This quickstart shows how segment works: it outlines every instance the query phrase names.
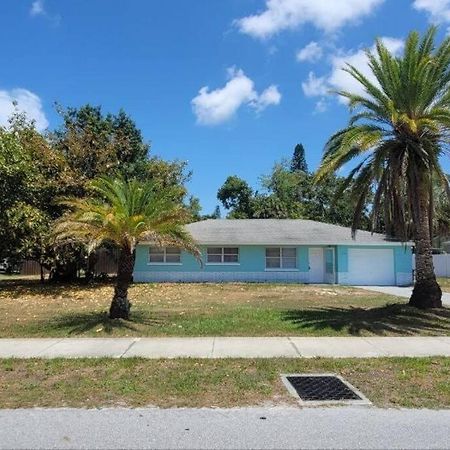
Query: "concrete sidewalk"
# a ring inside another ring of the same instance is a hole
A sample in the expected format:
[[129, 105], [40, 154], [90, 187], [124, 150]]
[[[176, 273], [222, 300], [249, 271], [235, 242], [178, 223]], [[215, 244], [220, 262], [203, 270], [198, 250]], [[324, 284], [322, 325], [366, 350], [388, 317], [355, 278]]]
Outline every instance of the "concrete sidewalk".
[[422, 356], [450, 356], [450, 336], [428, 337], [412, 337], [246, 337], [162, 338], [72, 338], [38, 339], [0, 339], [0, 358], [14, 357], [19, 358], [81, 358], [110, 357], [114, 358], [141, 357], [154, 359], [187, 357], [198, 358], [270, 358], [275, 357], [298, 358], [327, 357], [337, 358], [352, 357], [358, 358], [396, 356], [418, 357]]
[[[355, 288], [368, 290], [382, 293], [399, 297], [406, 298], [410, 298], [412, 293], [413, 288], [412, 286], [408, 287], [392, 286], [354, 286]], [[442, 302], [444, 306], [450, 306], [450, 293], [442, 292]]]

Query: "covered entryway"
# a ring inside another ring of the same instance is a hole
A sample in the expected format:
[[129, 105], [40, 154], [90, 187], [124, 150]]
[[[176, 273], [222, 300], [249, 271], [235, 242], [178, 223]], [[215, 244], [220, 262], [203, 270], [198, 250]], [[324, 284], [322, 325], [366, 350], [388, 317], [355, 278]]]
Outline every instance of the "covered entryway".
[[356, 248], [348, 250], [348, 284], [359, 285], [396, 285], [394, 262], [394, 253], [392, 249], [378, 249]]

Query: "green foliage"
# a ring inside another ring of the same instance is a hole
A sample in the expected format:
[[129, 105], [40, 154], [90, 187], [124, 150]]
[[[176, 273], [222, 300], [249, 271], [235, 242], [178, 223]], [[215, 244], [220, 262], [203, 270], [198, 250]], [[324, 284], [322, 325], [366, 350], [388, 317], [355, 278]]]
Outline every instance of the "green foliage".
[[88, 190], [88, 186], [93, 177], [119, 172], [124, 179], [150, 180], [157, 190], [170, 190], [173, 201], [181, 206], [187, 192], [184, 185], [192, 175], [186, 169], [186, 163], [179, 161], [165, 161], [155, 156], [148, 157], [149, 145], [143, 141], [142, 135], [131, 118], [122, 111], [115, 115], [103, 115], [100, 108], [86, 105], [79, 108], [72, 108], [62, 111], [63, 125], [51, 135], [43, 135], [36, 131], [33, 123], [28, 121], [24, 115], [17, 114], [12, 117], [8, 128], [0, 128], [0, 188], [4, 195], [0, 196], [0, 258], [29, 259], [36, 260], [49, 270], [55, 279], [69, 279], [75, 277], [79, 269], [86, 269], [86, 249], [78, 243], [55, 243], [50, 233], [54, 221], [61, 217], [66, 208], [57, 200], [63, 197], [83, 197]]
[[[432, 208], [434, 212], [433, 229], [433, 237], [438, 241], [450, 235], [450, 205], [449, 198], [447, 192], [442, 190], [441, 183], [434, 179], [433, 182], [433, 201], [434, 203]], [[447, 175], [447, 179], [449, 179], [449, 175]]]
[[174, 190], [170, 187], [162, 189], [150, 182], [143, 182], [133, 179], [128, 181], [123, 178], [99, 177], [88, 184], [89, 195], [83, 198], [75, 198], [68, 199], [63, 202], [70, 210], [57, 221], [54, 232], [59, 241], [68, 242], [80, 242], [93, 249], [105, 243], [114, 245], [128, 252], [133, 252], [139, 242], [143, 240], [151, 241], [161, 246], [172, 246], [179, 247], [198, 255], [200, 255], [191, 237], [183, 226], [189, 219], [189, 212], [174, 199]]
[[189, 212], [191, 220], [193, 222], [201, 220], [201, 209], [200, 201], [197, 197], [193, 196], [190, 196], [186, 207]]
[[415, 236], [423, 214], [432, 202], [433, 191], [431, 187], [434, 179], [438, 181], [441, 191], [450, 192], [448, 180], [442, 170], [439, 160], [447, 147], [450, 127], [450, 38], [446, 38], [439, 47], [435, 47], [434, 41], [436, 29], [432, 26], [422, 39], [415, 31], [408, 36], [403, 56], [398, 57], [390, 53], [381, 40], [377, 40], [375, 52], [367, 52], [370, 69], [377, 82], [372, 82], [356, 68], [349, 65], [345, 70], [365, 89], [363, 95], [342, 91], [338, 94], [347, 99], [353, 114], [348, 127], [334, 134], [328, 141], [316, 180], [321, 181], [352, 160], [357, 159], [356, 166], [347, 179], [344, 187], [353, 185], [353, 192], [358, 199], [353, 218], [353, 228], [357, 227], [365, 203], [374, 190], [372, 214], [372, 223], [375, 227], [381, 216], [386, 233], [405, 239]]
[[162, 189], [171, 188], [173, 191], [174, 198], [178, 200], [181, 204], [187, 193], [187, 190], [185, 184], [189, 182], [193, 173], [187, 170], [187, 162], [175, 160], [176, 161], [167, 161], [155, 156], [153, 156], [135, 165], [135, 178], [141, 181], [146, 181], [150, 180], [154, 185]]
[[259, 219], [265, 219], [270, 218], [283, 219], [290, 218], [289, 213], [285, 205], [282, 200], [275, 195], [263, 195], [257, 194], [252, 200], [251, 204], [252, 214], [252, 218]]
[[219, 204], [218, 206], [217, 204], [213, 212], [209, 218], [216, 219], [220, 219], [221, 217], [221, 213]]
[[33, 165], [30, 156], [25, 153], [17, 136], [13, 133], [0, 128], [0, 189], [2, 193], [0, 197], [0, 218], [4, 218], [7, 211], [18, 201], [25, 197], [29, 196], [27, 192], [34, 174]]
[[99, 105], [95, 107], [88, 104], [78, 108], [58, 109], [63, 119], [63, 125], [53, 135], [54, 146], [64, 155], [69, 167], [84, 181], [95, 178], [100, 175], [117, 171], [128, 177], [139, 175], [140, 167], [146, 161], [150, 146], [144, 142], [140, 131], [132, 119], [121, 109], [117, 115], [110, 114], [104, 115]]
[[[297, 219], [301, 218], [337, 224], [347, 226], [351, 226], [355, 203], [348, 190], [339, 198], [337, 194], [344, 183], [344, 179], [331, 174], [318, 185], [314, 185], [314, 176], [306, 171], [292, 168], [298, 166], [298, 156], [302, 153], [304, 158], [304, 148], [303, 150], [295, 152], [292, 160], [275, 164], [270, 174], [260, 177], [261, 185], [266, 193], [254, 193], [245, 181], [235, 177], [229, 177], [218, 193], [218, 197], [226, 208], [231, 210], [228, 216], [230, 218], [254, 218]], [[366, 229], [370, 226], [366, 214], [360, 224], [361, 228]]]
[[[303, 217], [303, 207], [302, 202], [305, 197], [305, 191], [308, 186], [308, 174], [300, 171], [295, 172], [291, 171], [289, 162], [285, 161], [274, 165], [271, 174], [261, 177], [261, 181], [262, 187], [266, 190], [282, 204], [288, 218], [294, 219]], [[276, 212], [273, 218], [278, 218]]]
[[299, 171], [303, 172], [308, 173], [308, 166], [306, 160], [305, 154], [305, 150], [302, 144], [300, 143], [295, 146], [293, 155], [290, 168], [292, 172]]
[[251, 201], [253, 193], [252, 190], [246, 181], [236, 176], [229, 176], [223, 185], [219, 190], [217, 194], [218, 200], [222, 202], [223, 206], [227, 209], [232, 209], [232, 216], [235, 218], [245, 218], [251, 216]]

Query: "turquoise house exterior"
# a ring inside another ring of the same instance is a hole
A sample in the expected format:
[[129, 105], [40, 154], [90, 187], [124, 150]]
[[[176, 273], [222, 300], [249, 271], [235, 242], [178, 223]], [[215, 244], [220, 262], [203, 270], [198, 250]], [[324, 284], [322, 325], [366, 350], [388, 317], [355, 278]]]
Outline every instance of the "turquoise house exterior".
[[412, 283], [412, 258], [411, 245], [388, 240], [382, 235], [359, 231], [353, 240], [349, 228], [305, 220], [246, 219], [242, 220], [208, 220], [187, 225], [188, 230], [197, 242], [202, 252], [202, 264], [194, 256], [173, 248], [158, 248], [150, 243], [143, 243], [137, 246], [134, 280], [138, 282], [272, 282], [321, 283], [351, 285], [408, 285]]

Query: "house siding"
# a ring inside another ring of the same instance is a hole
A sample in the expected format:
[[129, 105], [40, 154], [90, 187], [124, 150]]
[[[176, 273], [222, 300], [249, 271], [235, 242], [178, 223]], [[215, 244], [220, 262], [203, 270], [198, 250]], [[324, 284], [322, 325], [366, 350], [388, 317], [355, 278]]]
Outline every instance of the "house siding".
[[203, 266], [197, 261], [195, 257], [185, 252], [181, 252], [181, 264], [148, 264], [148, 245], [139, 245], [136, 250], [136, 261], [134, 275], [135, 281], [257, 281], [275, 281], [298, 282], [308, 282], [309, 259], [307, 246], [297, 246], [297, 270], [265, 270], [265, 252], [266, 246], [239, 246], [239, 264], [206, 264], [206, 247], [201, 247]]
[[[297, 270], [265, 270], [265, 249], [270, 246], [256, 245], [239, 246], [239, 264], [210, 264], [204, 263], [202, 267], [195, 257], [185, 252], [181, 252], [181, 264], [148, 264], [149, 245], [140, 244], [136, 250], [136, 261], [134, 275], [134, 280], [138, 282], [219, 282], [233, 281], [266, 282], [282, 282], [309, 283], [309, 247], [334, 248], [334, 274], [326, 273], [324, 281], [330, 283], [347, 284], [348, 274], [348, 248], [392, 248], [394, 252], [394, 265], [396, 273], [396, 284], [402, 285], [411, 283], [412, 265], [411, 248], [403, 246], [350, 246], [346, 245], [326, 246], [290, 246], [297, 248]], [[202, 260], [206, 263], [206, 246], [201, 246]], [[324, 256], [329, 263], [330, 256]]]

